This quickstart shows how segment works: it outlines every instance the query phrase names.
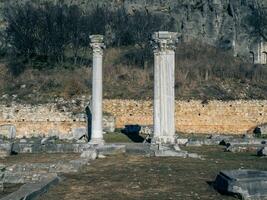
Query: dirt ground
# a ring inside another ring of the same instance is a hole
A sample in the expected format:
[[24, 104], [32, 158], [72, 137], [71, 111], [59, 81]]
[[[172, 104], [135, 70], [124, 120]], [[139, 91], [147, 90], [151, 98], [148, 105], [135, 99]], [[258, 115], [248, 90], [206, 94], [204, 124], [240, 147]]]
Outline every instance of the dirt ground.
[[0, 194], [0, 199], [13, 192], [14, 192], [19, 189], [22, 184], [5, 184], [4, 187], [4, 191], [1, 191]]
[[3, 164], [7, 166], [10, 165], [14, 164], [33, 163], [54, 163], [60, 161], [64, 161], [69, 162], [67, 161], [78, 159], [80, 156], [80, 154], [71, 153], [61, 154], [47, 154], [44, 153], [40, 154], [19, 154], [10, 156], [6, 158], [0, 158], [0, 164]]
[[223, 152], [223, 147], [199, 147], [195, 148], [186, 148], [191, 152], [196, 152], [205, 156], [206, 160], [194, 159], [172, 158], [162, 158], [122, 155], [113, 156], [103, 159], [99, 159], [95, 161], [90, 165], [84, 168], [80, 173], [74, 174], [64, 174], [65, 178], [58, 186], [54, 187], [46, 194], [39, 199], [44, 200], [90, 200], [88, 199], [97, 200], [126, 200], [152, 200], [157, 199], [161, 200], [170, 199], [194, 200], [196, 199], [213, 200], [217, 199], [224, 200], [236, 199], [229, 196], [224, 196], [216, 192], [210, 185], [220, 170], [235, 169], [243, 168], [267, 170], [267, 158], [261, 158], [257, 157], [252, 153], [235, 153]]

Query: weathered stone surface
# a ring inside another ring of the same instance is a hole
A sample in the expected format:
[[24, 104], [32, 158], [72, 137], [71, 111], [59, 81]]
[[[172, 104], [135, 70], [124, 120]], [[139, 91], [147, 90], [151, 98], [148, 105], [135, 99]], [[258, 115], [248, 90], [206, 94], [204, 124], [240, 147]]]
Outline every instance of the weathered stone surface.
[[267, 144], [267, 140], [263, 139], [253, 138], [236, 138], [229, 140], [224, 140], [220, 142], [223, 143], [227, 145], [227, 146], [234, 145], [262, 145]]
[[176, 140], [177, 144], [182, 145], [186, 145], [188, 143], [189, 139], [187, 138], [179, 138]]
[[[215, 134], [244, 134], [253, 127], [267, 123], [267, 100], [260, 101], [256, 100], [247, 101], [243, 100], [222, 102], [223, 101], [211, 101], [203, 107], [201, 101], [175, 101], [175, 120], [176, 130], [180, 132], [202, 134], [200, 133]], [[80, 127], [86, 127], [86, 119], [78, 118], [72, 115], [72, 110], [79, 110], [83, 112], [88, 103], [88, 99], [79, 99], [82, 103], [78, 106], [69, 101], [59, 100], [53, 103], [35, 106], [15, 103], [10, 107], [4, 105], [0, 105], [0, 125], [5, 125], [10, 123], [16, 126], [16, 138], [44, 135], [48, 137], [50, 130], [58, 130], [60, 138], [68, 138], [72, 136], [72, 129]], [[109, 113], [115, 117], [114, 125], [118, 128], [122, 128], [127, 124], [132, 124], [149, 125], [153, 124], [153, 104], [151, 101], [133, 100], [109, 100], [107, 99], [103, 101], [103, 108], [104, 112]], [[68, 108], [62, 109], [64, 104]], [[220, 116], [215, 114], [220, 112]]]
[[151, 154], [151, 152], [150, 145], [146, 143], [128, 143], [130, 144], [125, 144], [126, 146], [126, 153], [136, 155], [143, 155], [150, 156]]
[[0, 144], [0, 158], [2, 158], [7, 157], [11, 155], [12, 147], [13, 144], [11, 143], [3, 143], [5, 144]]
[[55, 185], [59, 182], [59, 178], [57, 177], [52, 177], [54, 178], [44, 179], [37, 183], [28, 183], [22, 186], [21, 187], [18, 191], [14, 192], [3, 198], [0, 200], [22, 200], [20, 199], [27, 200], [31, 200], [35, 199], [42, 194], [48, 191], [48, 190], [51, 186]]
[[81, 156], [79, 157], [89, 160], [95, 160], [97, 158], [98, 154], [99, 153], [95, 150], [97, 149], [90, 148], [92, 149], [87, 149], [86, 151], [82, 152]]
[[141, 126], [141, 129], [139, 133], [145, 135], [150, 135], [150, 137], [153, 133], [153, 126]]
[[253, 132], [254, 132], [255, 135], [261, 136], [262, 134], [262, 136], [267, 135], [267, 122], [266, 124], [262, 124], [262, 125], [256, 127]]
[[239, 152], [254, 152], [258, 150], [259, 149], [263, 148], [263, 145], [251, 144], [253, 145], [246, 145], [248, 144], [242, 145], [242, 144], [240, 145], [236, 144], [234, 145], [230, 145], [226, 147], [225, 151], [230, 152], [236, 153]]
[[215, 181], [214, 186], [219, 192], [229, 194], [236, 194], [240, 195], [243, 199], [248, 200], [262, 200], [267, 199], [267, 173], [266, 171], [248, 170], [234, 170], [230, 171], [221, 171], [217, 177]]
[[158, 157], [179, 157], [186, 158], [188, 157], [188, 153], [186, 151], [182, 151], [168, 150], [156, 150], [155, 152], [155, 156]]
[[110, 155], [121, 154], [126, 152], [126, 145], [120, 144], [104, 144], [106, 145], [101, 145], [96, 147], [96, 148], [99, 153], [99, 154], [104, 155]]
[[0, 163], [0, 192], [3, 191], [4, 187], [4, 182], [5, 170], [6, 166], [5, 165], [1, 165]]
[[115, 131], [116, 126], [115, 122], [116, 120], [114, 116], [109, 115], [105, 115], [104, 117], [103, 115], [103, 131], [107, 133], [111, 133]]
[[87, 137], [88, 139], [87, 130], [85, 127], [79, 127], [81, 128], [76, 128], [72, 130], [72, 133], [73, 139], [78, 140], [82, 139], [83, 137]]
[[163, 144], [175, 144], [175, 88], [174, 90], [175, 80], [174, 74], [175, 68], [175, 52], [176, 44], [178, 41], [178, 34], [175, 32], [158, 31], [160, 32], [155, 32], [152, 36], [152, 41], [154, 53], [154, 105], [153, 109], [154, 129], [152, 143]]
[[261, 148], [257, 151], [257, 155], [260, 156], [267, 156], [267, 147], [263, 147]]
[[9, 125], [0, 125], [0, 135], [2, 135], [7, 138], [10, 139], [15, 139], [16, 137], [16, 127], [13, 125], [7, 124]]

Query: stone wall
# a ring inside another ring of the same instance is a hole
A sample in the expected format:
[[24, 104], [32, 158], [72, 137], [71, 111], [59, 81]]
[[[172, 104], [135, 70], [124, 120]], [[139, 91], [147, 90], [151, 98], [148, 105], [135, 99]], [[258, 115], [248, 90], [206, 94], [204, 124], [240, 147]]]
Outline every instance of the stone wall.
[[[176, 101], [176, 130], [180, 132], [189, 133], [212, 133], [216, 134], [220, 133], [229, 134], [242, 134], [252, 129], [257, 125], [267, 123], [267, 100], [259, 101], [231, 101], [227, 102], [217, 101], [212, 101], [204, 103], [200, 101]], [[14, 125], [18, 136], [45, 135], [56, 135], [67, 136], [71, 135], [76, 128], [86, 127], [86, 116], [83, 112], [85, 109], [85, 103], [74, 103], [64, 104], [64, 106], [58, 103], [33, 106], [14, 103], [8, 106], [4, 105], [0, 105], [0, 132], [15, 131], [12, 126], [9, 131], [6, 125]], [[153, 106], [152, 101], [116, 100], [104, 100], [103, 104], [105, 113], [109, 113], [116, 117], [116, 127], [121, 128], [128, 124], [153, 125]], [[106, 115], [103, 123], [106, 129], [114, 126], [114, 117]]]
[[[60, 102], [48, 104], [38, 105], [33, 106], [29, 105], [13, 103], [7, 106], [5, 105], [0, 105], [0, 134], [8, 136], [9, 134], [10, 138], [15, 129], [17, 137], [30, 136], [41, 136], [46, 135], [55, 136], [53, 135], [59, 136], [63, 138], [66, 136], [68, 137], [74, 134], [76, 129], [85, 128], [87, 127], [87, 118], [85, 112], [86, 102], [84, 101], [77, 100], [77, 101], [67, 102]], [[115, 121], [114, 116], [104, 115], [103, 124], [105, 132], [114, 131], [115, 127]]]
[[[267, 123], [267, 101], [258, 101], [231, 101], [227, 102], [217, 101], [212, 101], [204, 103], [200, 101], [176, 101], [176, 130], [180, 132], [189, 133], [211, 133], [222, 134], [243, 134], [260, 124]], [[153, 124], [153, 105], [151, 101], [113, 100], [108, 100], [104, 101], [104, 111], [114, 114], [116, 118], [116, 127], [122, 127], [126, 124], [136, 124], [149, 125]]]

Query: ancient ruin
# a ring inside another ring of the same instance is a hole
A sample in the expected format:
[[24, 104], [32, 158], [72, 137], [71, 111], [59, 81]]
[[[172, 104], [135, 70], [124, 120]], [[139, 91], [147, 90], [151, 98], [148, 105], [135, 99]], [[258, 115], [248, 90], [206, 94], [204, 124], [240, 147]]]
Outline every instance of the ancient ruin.
[[175, 101], [174, 88], [175, 82], [174, 78], [175, 64], [175, 51], [177, 39], [177, 33], [169, 32], [157, 32], [153, 34], [154, 50], [154, 133], [152, 141], [154, 143], [175, 143]]
[[92, 35], [91, 37], [90, 35], [91, 42], [91, 46], [93, 50], [93, 69], [92, 98], [92, 125], [91, 138], [90, 143], [93, 144], [103, 144], [104, 142], [103, 137], [102, 118], [102, 98], [103, 100], [102, 93], [103, 89], [102, 88], [102, 71], [103, 53], [104, 45], [103, 40], [103, 36], [101, 35]]
[[267, 44], [262, 38], [261, 40], [252, 45], [250, 53], [251, 58], [250, 59], [252, 63], [257, 64], [267, 64]]

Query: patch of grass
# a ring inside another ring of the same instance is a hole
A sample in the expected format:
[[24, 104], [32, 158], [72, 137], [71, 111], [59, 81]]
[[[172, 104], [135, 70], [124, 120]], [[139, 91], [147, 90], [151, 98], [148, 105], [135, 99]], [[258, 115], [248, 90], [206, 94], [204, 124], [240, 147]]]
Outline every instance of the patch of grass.
[[110, 143], [128, 143], [133, 141], [131, 140], [124, 134], [117, 132], [113, 133], [108, 133], [104, 135], [104, 138], [105, 142]]

